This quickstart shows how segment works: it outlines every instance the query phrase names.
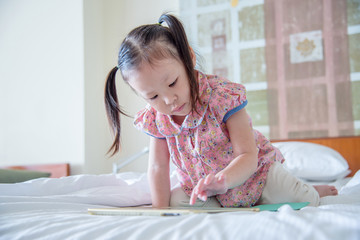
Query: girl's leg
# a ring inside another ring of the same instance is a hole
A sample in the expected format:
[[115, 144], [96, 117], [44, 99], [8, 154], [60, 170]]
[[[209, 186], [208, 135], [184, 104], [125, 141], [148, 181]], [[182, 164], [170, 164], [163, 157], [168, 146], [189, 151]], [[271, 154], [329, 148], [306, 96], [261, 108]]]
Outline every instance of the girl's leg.
[[318, 206], [320, 203], [320, 197], [331, 195], [336, 195], [337, 191], [334, 187], [325, 185], [315, 187], [309, 184], [303, 182], [292, 175], [283, 167], [281, 163], [275, 162], [270, 168], [262, 196], [258, 202], [260, 204], [282, 203], [287, 202], [310, 202], [310, 206]]
[[174, 188], [171, 193], [170, 206], [171, 207], [221, 207], [220, 203], [219, 203], [215, 197], [209, 197], [205, 202], [198, 199], [194, 205], [190, 205], [189, 203], [190, 199], [182, 189], [180, 186]]

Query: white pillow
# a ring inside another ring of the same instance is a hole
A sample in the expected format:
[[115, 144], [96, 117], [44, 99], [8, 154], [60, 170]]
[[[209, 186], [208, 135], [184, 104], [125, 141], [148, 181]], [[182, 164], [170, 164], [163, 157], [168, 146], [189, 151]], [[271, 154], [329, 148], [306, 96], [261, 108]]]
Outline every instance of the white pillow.
[[295, 176], [302, 179], [310, 181], [332, 181], [346, 177], [350, 172], [347, 161], [336, 151], [328, 147], [319, 144], [304, 142], [281, 142], [271, 143], [278, 148], [285, 158], [284, 167]]

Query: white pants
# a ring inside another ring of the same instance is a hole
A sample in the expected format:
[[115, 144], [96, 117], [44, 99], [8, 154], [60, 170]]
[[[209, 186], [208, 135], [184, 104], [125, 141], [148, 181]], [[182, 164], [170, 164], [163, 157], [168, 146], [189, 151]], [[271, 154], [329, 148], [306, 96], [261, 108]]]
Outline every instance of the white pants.
[[[290, 202], [310, 202], [309, 206], [318, 206], [320, 202], [320, 198], [318, 193], [313, 186], [310, 185], [303, 182], [292, 175], [285, 169], [281, 163], [276, 162], [270, 167], [263, 192], [257, 204], [272, 204]], [[204, 202], [198, 199], [194, 205], [189, 205], [190, 197], [186, 195], [180, 186], [172, 189], [170, 204], [171, 207], [222, 207], [215, 197], [210, 197]]]

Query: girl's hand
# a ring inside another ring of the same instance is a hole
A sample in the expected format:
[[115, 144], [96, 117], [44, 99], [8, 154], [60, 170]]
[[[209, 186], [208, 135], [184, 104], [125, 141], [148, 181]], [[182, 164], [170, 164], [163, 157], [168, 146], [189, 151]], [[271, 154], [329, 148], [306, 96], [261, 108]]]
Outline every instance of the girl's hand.
[[193, 190], [190, 200], [190, 205], [196, 204], [195, 203], [197, 198], [198, 198], [203, 201], [206, 201], [208, 196], [212, 196], [225, 193], [228, 189], [226, 186], [225, 180], [225, 176], [222, 174], [213, 175], [215, 174], [210, 174], [205, 178], [200, 180]]

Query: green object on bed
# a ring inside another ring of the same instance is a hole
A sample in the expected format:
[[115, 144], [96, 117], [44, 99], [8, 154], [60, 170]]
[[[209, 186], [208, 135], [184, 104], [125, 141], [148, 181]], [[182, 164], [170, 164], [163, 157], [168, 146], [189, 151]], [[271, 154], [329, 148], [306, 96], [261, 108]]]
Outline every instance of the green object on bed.
[[0, 183], [14, 183], [23, 182], [29, 180], [39, 178], [48, 177], [52, 174], [47, 172], [43, 172], [24, 170], [4, 169], [0, 169]]
[[281, 207], [284, 205], [288, 205], [294, 210], [298, 210], [302, 208], [307, 206], [310, 203], [308, 202], [285, 202], [287, 203], [273, 204], [266, 204], [254, 206], [254, 208], [259, 208], [261, 212], [262, 211], [276, 211]]

